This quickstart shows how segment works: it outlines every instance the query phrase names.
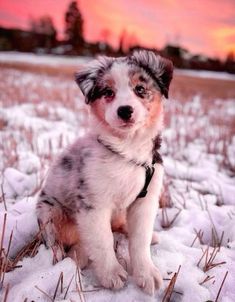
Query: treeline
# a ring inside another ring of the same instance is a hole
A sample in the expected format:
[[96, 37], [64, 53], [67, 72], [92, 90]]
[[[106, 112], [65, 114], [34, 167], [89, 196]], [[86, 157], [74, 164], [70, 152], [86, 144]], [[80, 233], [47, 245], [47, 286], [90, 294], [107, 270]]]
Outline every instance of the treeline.
[[[44, 53], [64, 55], [72, 55], [93, 56], [97, 54], [104, 54], [114, 56], [125, 55], [135, 49], [142, 48], [139, 44], [135, 36], [129, 34], [125, 31], [121, 34], [118, 48], [114, 49], [108, 42], [110, 33], [109, 30], [104, 30], [101, 34], [101, 41], [94, 43], [87, 42], [84, 36], [84, 21], [76, 1], [72, 1], [69, 5], [64, 17], [65, 26], [64, 31], [64, 40], [58, 40], [58, 33], [54, 25], [53, 20], [50, 16], [43, 16], [36, 20], [31, 20], [29, 30], [11, 29], [0, 27], [0, 51], [18, 51], [25, 52]], [[233, 53], [229, 53], [224, 61], [207, 57], [202, 55], [193, 55], [188, 51], [179, 46], [172, 45], [168, 45], [161, 49], [151, 49], [169, 58], [173, 61], [175, 66], [179, 68], [212, 70], [215, 71], [226, 71], [231, 73], [235, 73], [235, 57]]]

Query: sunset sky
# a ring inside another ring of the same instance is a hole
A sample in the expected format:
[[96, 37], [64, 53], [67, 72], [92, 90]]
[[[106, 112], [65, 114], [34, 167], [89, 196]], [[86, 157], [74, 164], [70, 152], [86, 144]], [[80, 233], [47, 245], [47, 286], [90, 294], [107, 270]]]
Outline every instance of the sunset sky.
[[[78, 0], [77, 2], [84, 19], [84, 32], [85, 36], [88, 41], [106, 40], [117, 48], [119, 42], [121, 33], [125, 30], [129, 37], [129, 40], [147, 46], [161, 48], [167, 43], [179, 44], [194, 53], [202, 53], [212, 56], [218, 56], [222, 58], [230, 51], [235, 51], [235, 0], [136, 0]], [[0, 25], [8, 27], [19, 27], [25, 29], [29, 29], [29, 20], [33, 18], [37, 18], [44, 15], [50, 15], [53, 19], [56, 27], [59, 33], [59, 37], [62, 38], [64, 29], [64, 14], [71, 0], [0, 0]]]

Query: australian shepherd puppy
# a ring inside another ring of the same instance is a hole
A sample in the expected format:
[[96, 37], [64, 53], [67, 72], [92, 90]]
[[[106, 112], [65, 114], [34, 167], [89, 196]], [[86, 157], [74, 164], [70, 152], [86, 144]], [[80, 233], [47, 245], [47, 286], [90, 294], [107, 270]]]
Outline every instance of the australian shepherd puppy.
[[162, 185], [163, 173], [162, 161], [158, 151], [160, 144], [159, 136], [162, 129], [163, 117], [163, 97], [167, 98], [169, 86], [172, 78], [173, 66], [170, 61], [150, 51], [136, 51], [130, 56], [117, 58], [103, 57], [93, 61], [76, 74], [76, 81], [81, 90], [90, 109], [91, 121], [90, 129], [84, 137], [79, 139], [59, 156], [50, 169], [47, 179], [41, 191], [37, 205], [37, 214], [46, 244], [59, 257], [61, 245], [68, 254], [76, 260], [81, 268], [85, 267], [89, 259], [93, 266], [97, 277], [101, 284], [107, 288], [119, 289], [123, 287], [128, 273], [117, 260], [114, 249], [114, 242], [112, 230], [122, 230], [128, 232], [129, 244], [130, 263], [134, 280], [146, 293], [153, 294], [155, 289], [161, 287], [162, 281], [160, 273], [151, 260], [150, 247], [151, 241], [156, 241], [153, 229]]

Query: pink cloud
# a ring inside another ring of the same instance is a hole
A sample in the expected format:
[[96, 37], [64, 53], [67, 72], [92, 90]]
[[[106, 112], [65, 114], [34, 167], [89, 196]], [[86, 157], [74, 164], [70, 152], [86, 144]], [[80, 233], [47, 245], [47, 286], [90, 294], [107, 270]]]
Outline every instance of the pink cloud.
[[[235, 41], [233, 41], [234, 33], [230, 34], [229, 38], [230, 44], [225, 47], [228, 40], [227, 35], [220, 35], [218, 43], [218, 37], [215, 33], [224, 28], [233, 28], [235, 24], [235, 2], [232, 0], [216, 1], [212, 0], [199, 1], [195, 0], [184, 0], [180, 1], [172, 0], [137, 0], [133, 1], [121, 0], [117, 1], [103, 0], [79, 0], [78, 4], [84, 17], [84, 31], [86, 39], [90, 41], [95, 41], [101, 38], [108, 39], [111, 44], [117, 48], [120, 36], [124, 29], [129, 33], [133, 40], [137, 40], [145, 46], [163, 47], [167, 43], [178, 43], [193, 52], [204, 53], [210, 55], [214, 55], [225, 56], [230, 47], [234, 50]], [[29, 0], [19, 1], [9, 0], [0, 2], [0, 24], [7, 26], [18, 26], [23, 28], [27, 28], [29, 23], [29, 19], [38, 17], [47, 14], [52, 15], [56, 28], [57, 26], [61, 38], [63, 34], [64, 22], [64, 13], [68, 6], [71, 0], [37, 0], [33, 1]]]

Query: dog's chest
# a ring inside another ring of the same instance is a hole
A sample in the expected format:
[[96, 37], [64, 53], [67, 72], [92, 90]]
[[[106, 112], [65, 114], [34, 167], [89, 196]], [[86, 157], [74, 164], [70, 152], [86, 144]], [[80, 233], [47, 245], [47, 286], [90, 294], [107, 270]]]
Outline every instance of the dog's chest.
[[142, 189], [144, 185], [145, 179], [145, 169], [136, 165], [132, 163], [116, 157], [111, 155], [111, 158], [101, 159], [97, 160], [93, 165], [92, 169], [93, 171], [90, 176], [92, 190], [94, 194], [97, 198], [97, 202], [108, 206], [112, 206], [116, 208], [127, 208], [136, 198]]

